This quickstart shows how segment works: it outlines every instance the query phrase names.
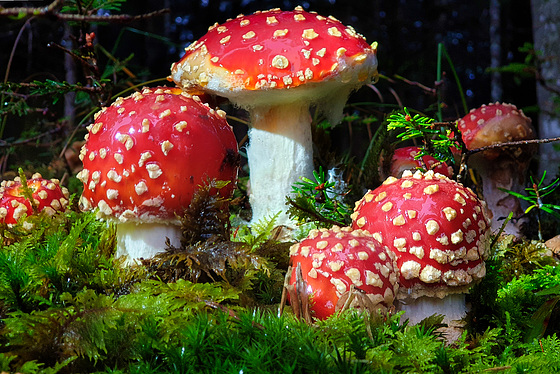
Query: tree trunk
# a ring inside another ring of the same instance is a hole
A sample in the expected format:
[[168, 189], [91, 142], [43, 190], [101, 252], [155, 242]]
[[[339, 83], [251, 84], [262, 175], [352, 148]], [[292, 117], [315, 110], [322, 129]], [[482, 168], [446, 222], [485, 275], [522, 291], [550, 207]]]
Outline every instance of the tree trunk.
[[[537, 80], [537, 98], [540, 111], [538, 129], [540, 138], [547, 138], [560, 136], [560, 109], [558, 105], [558, 95], [545, 88], [544, 84], [560, 91], [560, 2], [552, 0], [531, 0], [532, 10], [534, 45], [535, 50], [542, 52], [543, 60], [540, 73], [543, 80]], [[547, 169], [550, 177], [554, 177], [559, 170], [560, 160], [560, 152], [555, 150], [553, 143], [540, 145], [540, 173]]]

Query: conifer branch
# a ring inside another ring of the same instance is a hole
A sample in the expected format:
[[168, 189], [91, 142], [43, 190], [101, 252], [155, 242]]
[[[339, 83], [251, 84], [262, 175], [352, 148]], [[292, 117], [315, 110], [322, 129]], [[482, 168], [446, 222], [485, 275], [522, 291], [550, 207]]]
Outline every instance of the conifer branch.
[[63, 0], [56, 0], [44, 7], [20, 7], [8, 8], [0, 7], [0, 16], [16, 16], [20, 17], [24, 16], [31, 17], [54, 17], [60, 20], [79, 22], [99, 22], [122, 23], [127, 23], [154, 17], [169, 13], [170, 9], [166, 8], [143, 14], [137, 15], [130, 15], [126, 14], [112, 15], [82, 14], [61, 13], [60, 10], [64, 2]]

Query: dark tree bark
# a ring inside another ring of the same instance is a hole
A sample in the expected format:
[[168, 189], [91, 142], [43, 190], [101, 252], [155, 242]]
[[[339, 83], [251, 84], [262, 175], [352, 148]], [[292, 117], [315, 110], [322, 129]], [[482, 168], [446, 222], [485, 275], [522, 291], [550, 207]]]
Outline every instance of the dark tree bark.
[[[532, 0], [534, 46], [535, 50], [543, 52], [543, 59], [540, 71], [541, 76], [537, 78], [537, 98], [540, 111], [538, 127], [540, 138], [547, 138], [560, 136], [560, 98], [553, 90], [559, 93], [560, 87], [560, 2], [552, 0]], [[547, 169], [551, 178], [557, 173], [560, 163], [560, 153], [553, 148], [553, 144], [541, 144], [540, 149], [540, 173]]]

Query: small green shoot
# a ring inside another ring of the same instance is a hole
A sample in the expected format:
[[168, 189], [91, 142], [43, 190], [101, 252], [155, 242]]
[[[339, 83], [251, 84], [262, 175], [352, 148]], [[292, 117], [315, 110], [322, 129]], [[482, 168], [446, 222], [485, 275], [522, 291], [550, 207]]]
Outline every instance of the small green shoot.
[[296, 182], [292, 187], [295, 198], [287, 198], [290, 207], [288, 212], [292, 218], [296, 218], [300, 222], [305, 222], [316, 221], [321, 227], [336, 225], [346, 225], [350, 222], [351, 206], [347, 204], [343, 201], [345, 193], [337, 190], [335, 181], [330, 181], [321, 166], [318, 171], [313, 171], [315, 181], [305, 177], [302, 177], [300, 182]]
[[527, 196], [520, 193], [502, 188], [499, 190], [509, 193], [509, 194], [529, 203], [531, 205], [523, 212], [527, 214], [534, 209], [536, 209], [536, 214], [538, 225], [539, 240], [542, 240], [542, 229], [539, 211], [543, 211], [551, 215], [556, 219], [560, 219], [560, 207], [559, 205], [544, 203], [542, 199], [546, 196], [554, 192], [560, 185], [560, 178], [557, 178], [548, 185], [543, 185], [546, 177], [546, 169], [541, 178], [537, 184], [531, 175], [530, 180], [531, 186], [526, 188]]
[[416, 156], [417, 160], [426, 155], [429, 155], [442, 162], [449, 162], [453, 163], [454, 159], [452, 149], [462, 149], [456, 136], [454, 135], [457, 131], [442, 126], [431, 118], [418, 114], [411, 115], [409, 109], [405, 107], [402, 112], [398, 112], [391, 114], [388, 118], [388, 130], [398, 130], [402, 131], [396, 137], [403, 141], [418, 139], [422, 140], [421, 152]]

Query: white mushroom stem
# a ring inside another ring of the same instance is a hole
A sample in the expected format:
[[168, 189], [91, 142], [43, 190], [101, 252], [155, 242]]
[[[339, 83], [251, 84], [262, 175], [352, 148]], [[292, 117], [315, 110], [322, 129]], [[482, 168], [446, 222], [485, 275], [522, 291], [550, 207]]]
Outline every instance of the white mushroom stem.
[[253, 212], [252, 222], [256, 223], [264, 219], [268, 219], [281, 212], [275, 224], [291, 226], [291, 222], [287, 213], [286, 196], [291, 195], [292, 185], [303, 176], [311, 178], [313, 170], [313, 148], [311, 128], [311, 118], [309, 112], [309, 103], [304, 102], [275, 106], [259, 106], [251, 110], [251, 117], [252, 126], [249, 131], [249, 145], [247, 152], [250, 175], [250, 202]]
[[453, 321], [459, 320], [465, 317], [468, 310], [465, 300], [465, 294], [461, 293], [448, 294], [444, 298], [434, 297], [422, 296], [410, 301], [400, 303], [400, 310], [406, 311], [403, 318], [409, 320], [409, 324], [413, 325], [418, 323], [424, 319], [435, 314], [439, 314], [444, 315], [443, 323], [448, 324]]
[[163, 252], [166, 247], [166, 238], [169, 238], [171, 245], [178, 247], [180, 246], [181, 232], [180, 226], [170, 224], [152, 223], [123, 222], [117, 224], [117, 250], [116, 257], [126, 256], [125, 265], [131, 265], [139, 262], [140, 259], [146, 259], [154, 257], [158, 253]]
[[507, 157], [501, 157], [495, 160], [487, 160], [481, 155], [473, 155], [470, 160], [471, 166], [476, 169], [481, 178], [482, 184], [483, 197], [492, 216], [492, 223], [491, 227], [493, 232], [498, 231], [502, 226], [506, 217], [512, 212], [514, 219], [508, 222], [504, 229], [504, 233], [520, 237], [521, 235], [521, 227], [527, 219], [520, 218], [524, 212], [519, 199], [506, 192], [500, 190], [500, 188], [511, 190], [518, 193], [524, 193], [524, 187], [523, 185], [525, 178], [527, 162], [523, 162]]

